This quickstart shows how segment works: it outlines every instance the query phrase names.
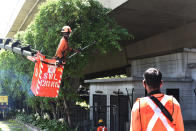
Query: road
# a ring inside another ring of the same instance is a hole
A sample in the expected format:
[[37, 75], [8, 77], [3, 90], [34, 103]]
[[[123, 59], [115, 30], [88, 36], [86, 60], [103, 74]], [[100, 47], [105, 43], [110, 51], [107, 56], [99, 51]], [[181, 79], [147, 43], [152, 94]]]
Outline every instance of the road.
[[24, 125], [20, 124], [13, 120], [8, 120], [10, 121], [0, 121], [0, 131], [30, 131], [28, 130], [27, 129]]

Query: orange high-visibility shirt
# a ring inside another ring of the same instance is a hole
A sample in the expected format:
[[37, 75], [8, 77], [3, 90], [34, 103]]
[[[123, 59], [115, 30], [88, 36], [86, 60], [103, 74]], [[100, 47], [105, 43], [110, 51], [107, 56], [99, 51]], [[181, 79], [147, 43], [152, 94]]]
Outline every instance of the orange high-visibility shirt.
[[175, 98], [171, 96], [162, 94], [154, 94], [153, 96], [157, 98], [165, 107], [172, 116], [173, 120], [173, 122], [169, 121], [169, 119], [164, 115], [156, 104], [148, 97], [138, 98], [134, 104], [132, 109], [131, 116], [131, 124], [130, 131], [184, 131], [184, 127], [183, 120], [181, 112], [181, 109], [179, 104]]
[[67, 39], [66, 41], [64, 37], [62, 37], [58, 46], [55, 56], [59, 58], [65, 57], [63, 58], [65, 58], [69, 50], [70, 52], [72, 50], [68, 45]]
[[97, 129], [97, 131], [107, 131], [107, 128], [104, 126], [99, 126]]

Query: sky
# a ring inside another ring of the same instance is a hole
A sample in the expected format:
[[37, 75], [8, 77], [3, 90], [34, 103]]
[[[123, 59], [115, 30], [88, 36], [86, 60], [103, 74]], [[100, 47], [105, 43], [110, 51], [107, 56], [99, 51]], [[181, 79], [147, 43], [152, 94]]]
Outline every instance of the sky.
[[0, 0], [0, 38], [5, 38], [9, 30], [14, 22], [14, 21], [20, 10], [25, 1], [26, 0]]

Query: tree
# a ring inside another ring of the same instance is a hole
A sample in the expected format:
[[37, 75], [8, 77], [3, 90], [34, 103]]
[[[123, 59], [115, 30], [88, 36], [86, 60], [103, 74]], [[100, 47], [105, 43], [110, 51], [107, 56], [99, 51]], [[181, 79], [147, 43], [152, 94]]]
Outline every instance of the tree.
[[[38, 99], [32, 98], [32, 103], [35, 107], [35, 111], [40, 110], [41, 113], [44, 110], [51, 111], [55, 119], [58, 115], [56, 113], [63, 108], [65, 109], [66, 118], [70, 126], [72, 126], [70, 115], [70, 106], [74, 105], [76, 100], [78, 99], [77, 94], [77, 89], [80, 83], [80, 80], [83, 75], [82, 72], [90, 60], [96, 59], [96, 53], [106, 54], [111, 51], [117, 51], [122, 50], [118, 42], [123, 39], [128, 39], [132, 37], [125, 29], [121, 27], [111, 18], [107, 15], [111, 10], [103, 7], [99, 2], [92, 0], [49, 0], [40, 6], [40, 11], [35, 17], [33, 21], [24, 32], [19, 32], [15, 37], [30, 45], [38, 50], [42, 50], [42, 53], [48, 56], [54, 56], [59, 41], [61, 37], [60, 34], [61, 28], [65, 25], [69, 25], [72, 29], [72, 34], [69, 43], [71, 47], [76, 48], [80, 48], [93, 43], [94, 41], [97, 44], [84, 52], [66, 62], [59, 96], [57, 99], [42, 98]], [[5, 56], [5, 59], [0, 59], [1, 63], [11, 64], [10, 69], [20, 73], [21, 74], [26, 74], [30, 77], [32, 75], [33, 67], [29, 62], [22, 62], [18, 60], [24, 59], [20, 56], [13, 56], [12, 54]], [[40, 103], [44, 105], [39, 110], [36, 103]], [[4, 53], [0, 55], [5, 55], [8, 53]], [[13, 63], [17, 61], [14, 65]]]

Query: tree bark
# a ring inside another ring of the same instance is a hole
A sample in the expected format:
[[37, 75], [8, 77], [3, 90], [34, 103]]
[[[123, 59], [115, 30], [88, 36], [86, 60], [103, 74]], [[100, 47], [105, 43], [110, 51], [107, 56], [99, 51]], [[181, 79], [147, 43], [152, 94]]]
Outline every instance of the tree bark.
[[64, 96], [63, 101], [64, 106], [67, 119], [69, 125], [72, 129], [72, 123], [70, 115], [70, 111], [68, 106], [68, 102], [67, 102], [65, 97]]
[[57, 119], [55, 108], [55, 106], [52, 102], [50, 105], [51, 105], [53, 117], [56, 119]]
[[57, 119], [59, 119], [59, 107], [60, 109], [59, 105], [58, 107], [59, 103], [57, 100], [56, 109], [55, 107], [56, 115]]
[[43, 106], [43, 101], [41, 99], [40, 103], [41, 105], [40, 110], [42, 116], [43, 114], [43, 108], [42, 110]]
[[74, 123], [73, 122], [71, 119], [71, 114], [70, 105], [75, 106], [75, 101], [76, 100], [72, 99], [68, 101], [66, 98], [67, 94], [72, 93], [77, 93], [77, 90], [79, 86], [80, 78], [76, 78], [68, 77], [65, 79], [63, 79], [67, 82], [68, 82], [71, 87], [71, 90], [69, 87], [65, 87], [67, 86], [63, 84], [64, 88], [63, 90], [64, 94], [63, 99], [63, 103], [65, 111], [66, 119], [70, 127], [73, 128]]

